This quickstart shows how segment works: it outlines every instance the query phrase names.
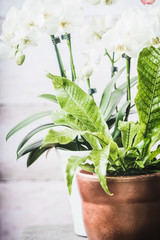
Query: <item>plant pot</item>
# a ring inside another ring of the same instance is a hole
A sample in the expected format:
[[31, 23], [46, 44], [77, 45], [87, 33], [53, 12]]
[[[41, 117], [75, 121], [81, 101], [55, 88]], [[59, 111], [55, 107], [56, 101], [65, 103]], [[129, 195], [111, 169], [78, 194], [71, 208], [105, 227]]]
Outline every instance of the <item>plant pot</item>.
[[81, 170], [77, 174], [78, 184], [82, 200], [83, 218], [86, 231], [89, 240], [156, 240], [160, 238], [160, 173], [156, 173], [152, 174], [135, 176], [107, 177], [108, 186], [110, 190], [114, 195], [110, 196], [105, 193], [100, 184], [97, 176]]
[[[69, 196], [72, 214], [74, 229], [75, 234], [86, 237], [87, 236], [86, 233], [83, 222], [82, 211], [82, 207], [81, 200], [77, 183], [77, 180], [75, 176], [73, 179], [72, 189], [72, 193], [70, 197]], [[66, 183], [66, 175], [65, 171], [67, 163], [68, 158], [71, 156], [85, 156], [90, 152], [88, 151], [70, 151], [58, 149], [56, 149], [56, 153], [58, 158], [59, 158], [65, 181]], [[67, 184], [66, 185], [67, 187]]]

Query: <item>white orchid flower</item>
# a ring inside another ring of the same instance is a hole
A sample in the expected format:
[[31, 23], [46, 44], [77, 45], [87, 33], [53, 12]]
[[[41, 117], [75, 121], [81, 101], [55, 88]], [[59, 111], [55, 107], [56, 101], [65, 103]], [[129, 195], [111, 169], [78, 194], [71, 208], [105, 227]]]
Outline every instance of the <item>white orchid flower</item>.
[[87, 50], [81, 54], [85, 57], [84, 64], [84, 66], [82, 67], [77, 75], [77, 78], [83, 80], [87, 79], [85, 78], [90, 78], [93, 73], [95, 70], [96, 65], [98, 65], [99, 64], [101, 60], [101, 56], [97, 50], [95, 49], [89, 49], [91, 50]]
[[68, 32], [72, 32], [73, 28], [81, 24], [82, 21], [84, 16], [84, 12], [82, 8], [82, 1], [74, 0], [61, 0], [61, 11], [59, 15], [58, 26], [59, 24], [59, 31], [64, 32], [62, 33]]
[[90, 18], [89, 21], [89, 23], [82, 28], [81, 31], [81, 35], [84, 39], [86, 43], [93, 43], [97, 41], [102, 39], [103, 35], [115, 25], [118, 19], [116, 17], [110, 16], [106, 16], [104, 17], [94, 18]]
[[101, 3], [101, 0], [87, 0], [85, 1], [92, 5], [97, 5]]
[[[29, 46], [36, 46], [41, 35], [40, 30], [37, 28], [32, 20], [32, 18], [28, 18], [28, 17], [27, 13], [26, 15], [23, 9], [20, 12], [19, 10], [15, 8], [11, 8], [8, 13], [2, 25], [2, 34], [0, 38], [2, 40], [1, 45], [1, 52], [0, 56], [2, 57], [9, 58], [13, 58], [20, 59], [19, 55], [23, 56], [23, 60], [24, 58], [24, 54], [22, 54], [22, 50]], [[20, 65], [20, 61], [21, 60], [16, 60], [19, 65]], [[3, 46], [4, 50], [2, 52], [2, 48]], [[23, 61], [21, 61], [23, 63], [24, 59]]]
[[144, 48], [152, 45], [158, 47], [160, 42], [160, 20], [159, 15], [157, 10], [156, 10], [153, 15], [153, 10], [150, 10], [146, 12], [137, 9], [136, 11], [134, 10], [129, 10], [122, 15], [122, 16], [113, 29], [110, 30], [104, 34], [103, 39], [104, 45], [107, 50], [112, 52], [116, 52], [122, 54], [124, 53], [131, 57], [137, 57], [140, 51]]
[[35, 1], [30, 0], [26, 0], [23, 5], [22, 12], [23, 12], [24, 20], [23, 20], [28, 27], [36, 27], [41, 30], [41, 31], [46, 32], [51, 35], [56, 33], [55, 32], [58, 30], [58, 17], [61, 11], [61, 1], [53, 0], [33, 0]]
[[83, 0], [85, 1], [92, 5], [97, 5], [102, 3], [106, 5], [111, 5], [116, 2], [118, 1], [116, 0]]

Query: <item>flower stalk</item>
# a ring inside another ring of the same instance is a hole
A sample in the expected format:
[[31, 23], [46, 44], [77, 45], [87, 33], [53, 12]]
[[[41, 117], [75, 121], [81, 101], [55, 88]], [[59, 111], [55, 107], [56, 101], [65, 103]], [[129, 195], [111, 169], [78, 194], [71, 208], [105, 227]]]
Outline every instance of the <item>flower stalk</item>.
[[72, 75], [72, 81], [74, 82], [76, 79], [76, 74], [74, 62], [73, 57], [71, 43], [71, 35], [69, 33], [65, 33], [65, 34], [61, 36], [62, 40], [66, 39], [69, 50], [70, 58], [71, 69]]
[[59, 50], [57, 46], [58, 43], [60, 43], [60, 41], [59, 37], [55, 37], [54, 35], [51, 35], [52, 42], [55, 48], [55, 50], [57, 58], [60, 71], [62, 77], [66, 77], [66, 72], [63, 66], [62, 60], [61, 57]]
[[[130, 74], [131, 62], [131, 58], [129, 56], [125, 55], [126, 61], [127, 78], [127, 101], [131, 101], [131, 94], [130, 79]], [[131, 104], [129, 104], [126, 110], [126, 114], [125, 121], [129, 120], [128, 119], [129, 114], [130, 112]]]

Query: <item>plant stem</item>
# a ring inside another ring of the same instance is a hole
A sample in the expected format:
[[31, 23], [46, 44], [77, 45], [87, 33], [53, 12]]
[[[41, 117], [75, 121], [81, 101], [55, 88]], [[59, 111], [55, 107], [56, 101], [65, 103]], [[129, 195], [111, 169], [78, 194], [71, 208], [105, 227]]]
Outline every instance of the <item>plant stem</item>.
[[87, 80], [88, 90], [89, 95], [93, 97], [94, 100], [93, 94], [96, 93], [96, 89], [91, 88], [90, 82], [90, 78], [88, 76]]
[[88, 89], [90, 89], [91, 88], [90, 81], [89, 77], [88, 79], [87, 77], [87, 81]]
[[108, 56], [108, 57], [111, 62], [112, 65], [113, 60], [109, 53], [108, 52], [106, 48], [105, 51], [105, 55]]
[[112, 78], [115, 74], [114, 65], [115, 53], [113, 52], [112, 60], [111, 64], [112, 62], [112, 67], [111, 76]]
[[[66, 39], [67, 40], [67, 44], [69, 48], [70, 60], [71, 67], [72, 77], [72, 79], [73, 83], [76, 79], [76, 75], [74, 63], [73, 58], [71, 43], [71, 35], [67, 33], [64, 33], [66, 34], [61, 36], [62, 39]], [[78, 135], [75, 140], [76, 142], [76, 147], [77, 151], [80, 151], [79, 143], [78, 139]]]
[[[131, 101], [131, 94], [130, 79], [130, 72], [131, 62], [131, 58], [128, 56], [126, 56], [126, 63], [127, 77], [127, 101]], [[126, 110], [126, 114], [125, 121], [129, 120], [128, 119], [129, 114], [130, 112], [131, 104], [129, 104]]]
[[76, 79], [76, 75], [75, 68], [74, 64], [72, 51], [71, 42], [71, 35], [67, 33], [66, 34], [67, 44], [69, 48], [70, 57], [70, 61], [72, 74], [72, 81], [74, 82]]
[[[112, 71], [111, 75], [112, 79], [114, 77], [115, 73], [117, 70], [117, 69], [114, 64], [115, 62], [114, 63], [115, 58], [115, 54], [113, 51], [112, 62], [112, 69], [111, 73]], [[116, 89], [116, 83], [114, 83], [114, 89]]]
[[62, 77], [66, 77], [66, 73], [64, 69], [62, 61], [59, 50], [57, 46], [57, 43], [60, 43], [60, 39], [59, 38], [55, 38], [55, 36], [53, 35], [51, 35], [52, 42], [54, 45], [57, 58], [60, 71]]

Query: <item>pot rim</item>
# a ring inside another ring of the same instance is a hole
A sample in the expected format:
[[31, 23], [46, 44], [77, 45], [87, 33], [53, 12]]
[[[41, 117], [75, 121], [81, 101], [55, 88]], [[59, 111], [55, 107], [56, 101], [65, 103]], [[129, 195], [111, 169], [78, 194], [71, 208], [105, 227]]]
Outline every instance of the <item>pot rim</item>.
[[[142, 175], [138, 175], [124, 176], [107, 176], [107, 178], [106, 176], [107, 182], [131, 182], [135, 181], [140, 182], [138, 181], [152, 180], [156, 180], [154, 179], [160, 178], [160, 172], [156, 173], [154, 173]], [[85, 179], [87, 181], [92, 181], [99, 182], [98, 176], [95, 174], [90, 173], [85, 171], [81, 169], [80, 168], [77, 172], [77, 177]]]

